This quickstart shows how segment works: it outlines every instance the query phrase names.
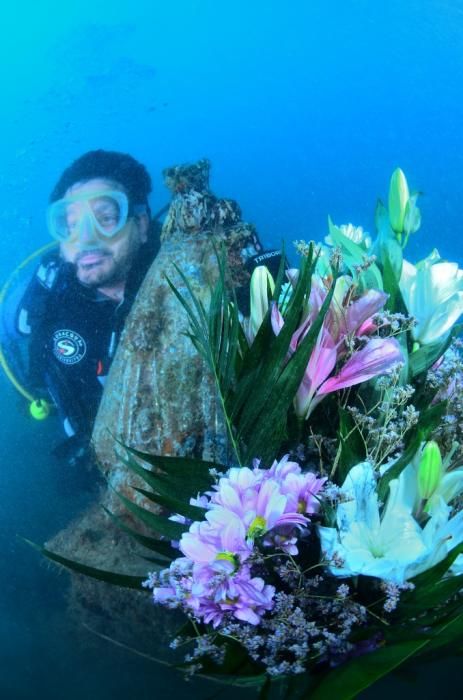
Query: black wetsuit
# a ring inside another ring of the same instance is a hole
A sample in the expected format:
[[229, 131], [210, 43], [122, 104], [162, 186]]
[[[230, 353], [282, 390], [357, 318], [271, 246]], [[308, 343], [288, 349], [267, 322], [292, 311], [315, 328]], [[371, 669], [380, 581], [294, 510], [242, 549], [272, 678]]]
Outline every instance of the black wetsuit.
[[76, 279], [74, 266], [60, 260], [57, 254], [49, 255], [43, 260], [29, 286], [18, 309], [17, 323], [19, 332], [29, 336], [29, 356], [30, 374], [28, 383], [34, 395], [46, 398], [51, 397], [58, 409], [67, 437], [81, 436], [83, 440], [88, 440], [102, 395], [104, 382], [125, 322], [138, 290], [157, 251], [157, 238], [143, 245], [133, 265], [126, 284], [124, 300], [119, 303], [103, 295], [95, 289], [87, 288]]
[[[124, 300], [119, 303], [80, 283], [76, 278], [74, 265], [61, 261], [57, 253], [47, 256], [42, 262], [28, 287], [17, 312], [17, 324], [19, 332], [29, 337], [29, 377], [27, 384], [32, 394], [47, 399], [51, 398], [58, 410], [67, 436], [71, 440], [54, 452], [63, 457], [68, 457], [67, 444], [73, 444], [79, 449], [88, 444], [102, 394], [104, 383], [127, 317], [138, 290], [158, 249], [156, 236], [147, 244], [143, 245], [133, 266], [126, 284]], [[281, 256], [280, 251], [269, 251], [255, 256], [246, 263], [250, 273], [256, 265], [266, 264], [276, 275]], [[240, 291], [237, 302], [245, 314], [249, 313], [249, 287], [245, 286]]]

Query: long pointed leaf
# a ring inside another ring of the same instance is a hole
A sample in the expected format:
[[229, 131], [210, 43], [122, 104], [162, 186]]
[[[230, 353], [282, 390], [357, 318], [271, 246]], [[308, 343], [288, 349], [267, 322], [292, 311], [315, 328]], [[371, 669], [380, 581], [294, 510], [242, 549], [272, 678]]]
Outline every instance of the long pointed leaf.
[[422, 610], [426, 610], [432, 608], [442, 605], [449, 599], [463, 589], [463, 574], [458, 576], [452, 576], [427, 589], [425, 592], [419, 590], [419, 595], [416, 596], [414, 600], [405, 602], [401, 606], [401, 610], [413, 613], [417, 613]]
[[155, 514], [148, 510], [134, 503], [116, 490], [115, 493], [129, 511], [152, 529], [156, 533], [164, 536], [172, 540], [179, 540], [183, 534], [188, 528], [182, 524], [169, 520], [164, 516]]
[[[303, 262], [297, 284], [289, 303], [284, 325], [278, 335], [274, 335], [269, 323], [270, 313], [268, 312], [260, 329], [243, 362], [243, 368], [244, 382], [239, 381], [237, 390], [236, 403], [232, 411], [232, 417], [236, 417], [241, 412], [237, 426], [239, 432], [243, 432], [252, 425], [267, 403], [277, 380], [280, 375], [288, 353], [292, 337], [300, 322], [300, 312], [303, 304], [309, 300], [313, 267], [311, 258], [306, 258]], [[252, 391], [252, 401], [248, 400]]]
[[409, 369], [412, 378], [427, 371], [445, 352], [457, 336], [460, 335], [463, 329], [463, 325], [459, 324], [454, 327], [446, 339], [442, 342], [438, 342], [425, 345], [409, 355]]
[[463, 553], [463, 542], [452, 549], [447, 556], [447, 557], [426, 571], [414, 577], [412, 581], [416, 588], [412, 592], [403, 594], [402, 601], [420, 597], [421, 592], [433, 587], [437, 582], [441, 580], [455, 560], [459, 555]]
[[80, 574], [115, 585], [127, 588], [132, 588], [144, 592], [149, 592], [141, 586], [145, 579], [146, 581], [146, 576], [142, 577], [117, 573], [89, 566], [60, 555], [30, 541], [25, 539], [26, 542], [49, 559], [63, 566]]
[[178, 557], [178, 551], [173, 548], [168, 542], [143, 535], [125, 524], [122, 518], [112, 513], [107, 508], [103, 507], [104, 510], [117, 526], [120, 529], [126, 533], [136, 541], [145, 547], [164, 557], [165, 561], [164, 565]]
[[[174, 473], [169, 475], [161, 471], [152, 472], [140, 466], [130, 454], [128, 458], [118, 455], [122, 462], [132, 471], [143, 479], [153, 490], [153, 491], [171, 501], [170, 505], [165, 505], [170, 511], [186, 515], [185, 510], [191, 511], [194, 507], [189, 504], [190, 499], [192, 495], [206, 490], [210, 487], [212, 479], [204, 480], [197, 478], [193, 470], [190, 470], [186, 473]], [[174, 489], [177, 498], [173, 499], [171, 494]], [[199, 517], [199, 511], [195, 515]]]
[[429, 640], [413, 640], [384, 647], [348, 662], [337, 668], [331, 670], [324, 680], [310, 693], [310, 700], [332, 700], [336, 698], [340, 700], [350, 700], [357, 697], [359, 693], [372, 685], [378, 680], [385, 676], [426, 647]]
[[434, 653], [439, 649], [457, 643], [461, 644], [463, 637], [463, 611], [460, 614], [439, 627], [435, 632], [433, 637], [426, 648], [426, 654], [430, 653]]
[[217, 462], [212, 462], [190, 457], [181, 457], [161, 455], [155, 455], [143, 452], [134, 448], [124, 446], [128, 452], [145, 462], [169, 474], [174, 474], [181, 476], [193, 472], [204, 478], [213, 479], [210, 475], [210, 470], [214, 469], [218, 471], [226, 471], [227, 467]]
[[177, 514], [182, 515], [192, 520], [203, 520], [206, 512], [204, 508], [202, 508], [184, 503], [184, 502], [169, 496], [162, 496], [156, 493], [148, 491], [142, 488], [134, 487], [134, 490], [141, 494], [146, 498], [152, 502], [155, 503], [168, 510], [173, 514]]

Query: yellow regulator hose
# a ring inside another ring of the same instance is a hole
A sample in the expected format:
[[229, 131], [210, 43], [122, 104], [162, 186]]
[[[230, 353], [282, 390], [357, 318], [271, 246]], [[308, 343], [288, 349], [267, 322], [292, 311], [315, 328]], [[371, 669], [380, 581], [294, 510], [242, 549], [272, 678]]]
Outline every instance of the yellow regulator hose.
[[[9, 366], [0, 343], [0, 363], [7, 377], [15, 388], [24, 398], [30, 402], [29, 410], [32, 417], [37, 420], [43, 420], [50, 414], [50, 407], [48, 403], [42, 399], [37, 399], [21, 385]], [[0, 292], [0, 306], [2, 305], [9, 289], [11, 285], [21, 271], [36, 258], [57, 245], [55, 242], [50, 242], [37, 250], [26, 258], [11, 274], [3, 286]]]

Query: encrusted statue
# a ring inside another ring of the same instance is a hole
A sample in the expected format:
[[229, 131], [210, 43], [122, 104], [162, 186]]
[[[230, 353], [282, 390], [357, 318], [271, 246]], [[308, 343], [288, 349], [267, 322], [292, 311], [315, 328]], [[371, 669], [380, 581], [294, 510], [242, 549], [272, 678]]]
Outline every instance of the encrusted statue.
[[[137, 553], [132, 541], [117, 529], [100, 506], [130, 520], [115, 491], [133, 500], [143, 498], [130, 487], [137, 481], [123, 463], [124, 450], [118, 442], [147, 453], [182, 456], [195, 456], [210, 461], [223, 459], [226, 448], [226, 433], [212, 378], [187, 335], [188, 323], [187, 315], [169, 286], [167, 279], [184, 295], [187, 291], [180, 272], [184, 274], [196, 295], [208, 306], [210, 287], [218, 277], [217, 251], [225, 248], [230, 272], [230, 280], [239, 298], [246, 300], [250, 275], [249, 262], [263, 250], [254, 227], [241, 221], [239, 205], [233, 200], [216, 198], [209, 190], [209, 161], [202, 160], [192, 165], [183, 165], [167, 168], [163, 174], [173, 198], [162, 228], [160, 250], [145, 278], [129, 316], [108, 377], [92, 437], [95, 454], [109, 486], [103, 490], [100, 504], [90, 509], [48, 544], [51, 550], [98, 568], [142, 575], [146, 570], [146, 563]], [[122, 609], [115, 601], [124, 598], [123, 606], [139, 610], [139, 606], [149, 605], [149, 618], [155, 613], [146, 599], [90, 580], [73, 577], [73, 597], [79, 608], [79, 616], [89, 617], [90, 625], [96, 626], [91, 609], [98, 609], [111, 623], [117, 636], [119, 629], [117, 619]]]

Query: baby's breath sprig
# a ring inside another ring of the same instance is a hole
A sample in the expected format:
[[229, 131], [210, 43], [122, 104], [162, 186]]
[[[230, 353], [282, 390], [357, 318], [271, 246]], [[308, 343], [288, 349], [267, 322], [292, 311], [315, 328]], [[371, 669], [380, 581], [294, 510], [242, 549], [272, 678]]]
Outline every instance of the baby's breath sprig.
[[376, 387], [379, 392], [379, 398], [373, 406], [367, 407], [360, 396], [357, 397], [361, 407], [348, 405], [347, 409], [354, 421], [357, 430], [364, 445], [367, 459], [377, 468], [402, 447], [405, 434], [418, 423], [419, 413], [410, 401], [415, 391], [413, 386], [400, 384], [401, 365], [397, 365], [390, 373], [380, 378], [377, 382]]

